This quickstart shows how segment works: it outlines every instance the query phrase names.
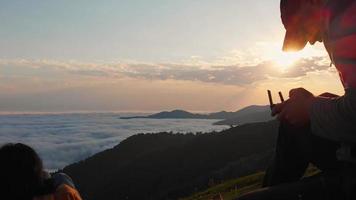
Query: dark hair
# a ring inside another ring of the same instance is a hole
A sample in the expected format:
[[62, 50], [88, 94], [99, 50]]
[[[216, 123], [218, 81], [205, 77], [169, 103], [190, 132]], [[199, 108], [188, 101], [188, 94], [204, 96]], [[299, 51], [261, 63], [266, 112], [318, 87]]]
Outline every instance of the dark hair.
[[15, 144], [10, 143], [5, 145], [0, 148], [0, 195], [6, 197], [6, 199], [32, 200], [34, 196], [52, 192], [53, 188], [49, 186], [50, 184], [46, 181], [44, 177], [42, 161], [34, 149], [24, 144], [19, 143]]

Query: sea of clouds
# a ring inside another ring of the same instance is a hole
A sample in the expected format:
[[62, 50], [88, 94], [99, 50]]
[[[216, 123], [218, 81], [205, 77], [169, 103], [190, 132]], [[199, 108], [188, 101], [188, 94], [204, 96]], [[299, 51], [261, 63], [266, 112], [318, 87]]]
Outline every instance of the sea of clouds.
[[212, 124], [216, 120], [184, 119], [131, 119], [129, 120], [119, 119], [123, 116], [128, 116], [127, 114], [107, 113], [78, 113], [76, 114], [20, 114], [0, 115], [0, 145], [10, 142], [14, 143], [19, 142], [27, 144], [33, 147], [40, 155], [47, 169], [59, 169], [71, 163], [79, 161], [105, 149], [111, 148], [129, 136], [139, 133], [147, 133], [167, 131], [178, 132], [206, 132], [216, 130], [221, 130], [227, 128], [226, 126], [213, 126]]

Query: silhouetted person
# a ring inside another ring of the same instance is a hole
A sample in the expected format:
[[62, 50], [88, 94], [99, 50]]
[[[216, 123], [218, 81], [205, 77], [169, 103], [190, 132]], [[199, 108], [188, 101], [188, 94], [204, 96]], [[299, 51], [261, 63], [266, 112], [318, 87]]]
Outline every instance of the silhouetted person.
[[[355, 146], [356, 142], [356, 0], [282, 0], [280, 5], [282, 21], [286, 29], [286, 34], [283, 46], [284, 51], [293, 50], [297, 51], [303, 49], [307, 43], [313, 44], [318, 41], [323, 42], [332, 62], [339, 72], [341, 81], [345, 90], [345, 95], [339, 96], [328, 93], [317, 96], [302, 88], [291, 89], [288, 100], [275, 106], [272, 111], [273, 115], [277, 115], [280, 122], [279, 134], [274, 159], [267, 171], [262, 189], [243, 196], [240, 199], [329, 199], [341, 200], [346, 199], [356, 199], [356, 150]], [[322, 171], [318, 175], [302, 179], [306, 169], [311, 162]]]
[[0, 199], [9, 200], [81, 200], [80, 195], [74, 187], [72, 180], [64, 174], [55, 174], [51, 179], [49, 174], [44, 171], [41, 159], [31, 147], [18, 143], [16, 144], [6, 144], [0, 148]]

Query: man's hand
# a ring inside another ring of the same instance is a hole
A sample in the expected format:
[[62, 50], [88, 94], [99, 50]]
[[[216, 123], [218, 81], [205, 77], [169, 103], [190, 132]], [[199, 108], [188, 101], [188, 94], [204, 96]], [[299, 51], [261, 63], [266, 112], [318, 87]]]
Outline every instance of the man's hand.
[[290, 90], [289, 95], [289, 99], [286, 101], [279, 104], [276, 104], [272, 110], [272, 116], [278, 115], [277, 119], [281, 121], [285, 121], [292, 125], [297, 126], [304, 126], [308, 124], [310, 120], [309, 113], [309, 109], [312, 103], [315, 98], [313, 94], [305, 89], [303, 88], [298, 88]]

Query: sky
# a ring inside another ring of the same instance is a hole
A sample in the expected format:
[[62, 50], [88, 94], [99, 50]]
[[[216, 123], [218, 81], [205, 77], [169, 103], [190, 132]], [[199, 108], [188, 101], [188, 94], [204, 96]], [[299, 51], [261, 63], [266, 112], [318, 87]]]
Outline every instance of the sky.
[[321, 43], [308, 47], [299, 53], [282, 53], [281, 46], [284, 35], [284, 28], [280, 21], [278, 0], [257, 0], [253, 1], [237, 0], [104, 0], [60, 0], [28, 0], [24, 1], [16, 0], [8, 1], [0, 0], [0, 112], [54, 112], [99, 111], [144, 112], [178, 109], [207, 112], [225, 110], [231, 111], [253, 104], [267, 104], [266, 90], [271, 89], [276, 95], [279, 90], [287, 96], [290, 89], [297, 87], [304, 87], [317, 94], [327, 91], [342, 95], [343, 90], [335, 69], [329, 67], [330, 62]]

